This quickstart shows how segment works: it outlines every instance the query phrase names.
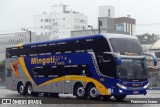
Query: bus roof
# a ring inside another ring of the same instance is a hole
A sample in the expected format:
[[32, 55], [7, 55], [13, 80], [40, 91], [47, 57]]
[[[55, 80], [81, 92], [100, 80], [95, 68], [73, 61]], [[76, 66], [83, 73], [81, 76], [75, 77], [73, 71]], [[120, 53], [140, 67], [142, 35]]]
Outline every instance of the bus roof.
[[137, 37], [136, 36], [132, 36], [123, 34], [112, 34], [114, 33], [110, 34], [106, 33], [108, 34], [102, 34], [106, 37], [104, 38], [124, 38], [133, 39], [137, 39]]
[[37, 42], [25, 44], [20, 44], [16, 45], [19, 47], [20, 46], [28, 46], [32, 45], [45, 44], [57, 42], [64, 42], [76, 40], [79, 40], [93, 38], [103, 38], [104, 37], [108, 39], [111, 38], [123, 38], [136, 39], [136, 37], [122, 34], [110, 34], [106, 33], [108, 34], [103, 34], [91, 35], [78, 37], [70, 38], [61, 39], [55, 40], [51, 40], [47, 41]]
[[66, 42], [75, 40], [79, 40], [93, 38], [101, 38], [104, 36], [100, 35], [90, 35], [86, 36], [79, 37], [67, 38], [54, 40], [45, 41], [32, 43], [27, 44], [23, 44], [23, 46], [28, 46], [29, 45], [30, 46], [31, 45], [44, 44], [52, 43], [57, 42]]

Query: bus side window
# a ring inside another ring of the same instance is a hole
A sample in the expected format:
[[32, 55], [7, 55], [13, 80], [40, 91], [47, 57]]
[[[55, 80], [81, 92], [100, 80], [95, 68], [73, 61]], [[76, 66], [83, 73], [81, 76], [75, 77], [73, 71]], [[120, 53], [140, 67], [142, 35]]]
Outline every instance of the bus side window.
[[9, 50], [6, 50], [6, 58], [10, 58], [10, 54]]
[[101, 66], [100, 72], [104, 75], [111, 76], [111, 77], [115, 76], [115, 68], [116, 70], [115, 60], [113, 56], [112, 55], [108, 55], [104, 54], [102, 59], [101, 60], [100, 66]]

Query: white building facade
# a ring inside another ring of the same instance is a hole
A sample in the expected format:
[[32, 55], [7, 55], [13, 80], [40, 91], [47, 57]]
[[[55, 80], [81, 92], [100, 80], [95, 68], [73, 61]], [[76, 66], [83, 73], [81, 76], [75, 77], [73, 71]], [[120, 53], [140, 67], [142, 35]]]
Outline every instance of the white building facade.
[[99, 6], [99, 17], [108, 17], [115, 18], [115, 7], [106, 5], [104, 6]]
[[35, 31], [37, 35], [50, 36], [50, 39], [55, 39], [66, 38], [71, 37], [71, 31], [74, 30], [81, 30], [87, 27], [88, 18], [84, 14], [77, 12], [75, 12], [71, 10], [69, 10], [69, 6], [67, 5], [59, 4], [61, 5], [55, 5], [51, 7], [51, 11], [48, 15], [46, 12], [42, 12], [44, 13], [40, 15], [35, 15], [34, 18], [34, 33]]

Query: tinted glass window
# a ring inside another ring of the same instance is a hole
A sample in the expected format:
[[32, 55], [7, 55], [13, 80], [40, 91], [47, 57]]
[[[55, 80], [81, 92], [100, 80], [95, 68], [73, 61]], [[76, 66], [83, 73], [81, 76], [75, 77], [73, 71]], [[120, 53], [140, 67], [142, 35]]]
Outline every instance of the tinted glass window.
[[159, 58], [160, 58], [160, 52], [155, 52], [156, 57]]
[[148, 73], [146, 60], [144, 59], [122, 59], [122, 63], [119, 67], [118, 65], [117, 74], [118, 78], [122, 79], [123, 80], [134, 80], [147, 79], [148, 77]]
[[32, 71], [34, 75], [34, 77], [48, 77], [49, 78], [50, 77], [55, 78], [61, 76], [60, 69], [59, 71], [59, 66], [40, 66], [32, 68]]
[[89, 76], [90, 78], [91, 75], [88, 65], [66, 65], [65, 67], [64, 65], [65, 73], [64, 75], [82, 75]]
[[114, 77], [115, 76], [116, 68], [115, 60], [113, 56], [111, 55], [105, 54], [99, 59], [98, 63], [99, 61], [99, 67], [101, 68], [100, 71], [102, 74], [107, 76]]
[[137, 39], [133, 39], [121, 38], [112, 38], [108, 39], [110, 40], [113, 50], [113, 51], [121, 54], [124, 55], [128, 54], [141, 55], [143, 54], [143, 51], [141, 46]]

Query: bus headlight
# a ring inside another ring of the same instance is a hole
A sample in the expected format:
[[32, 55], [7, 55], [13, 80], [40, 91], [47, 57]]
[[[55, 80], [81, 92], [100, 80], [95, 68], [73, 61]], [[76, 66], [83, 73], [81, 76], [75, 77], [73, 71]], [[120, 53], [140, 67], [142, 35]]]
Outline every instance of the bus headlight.
[[123, 89], [127, 89], [127, 87], [121, 84], [117, 83], [117, 86]]
[[149, 84], [148, 82], [143, 88], [146, 89], [144, 88], [148, 88]]

